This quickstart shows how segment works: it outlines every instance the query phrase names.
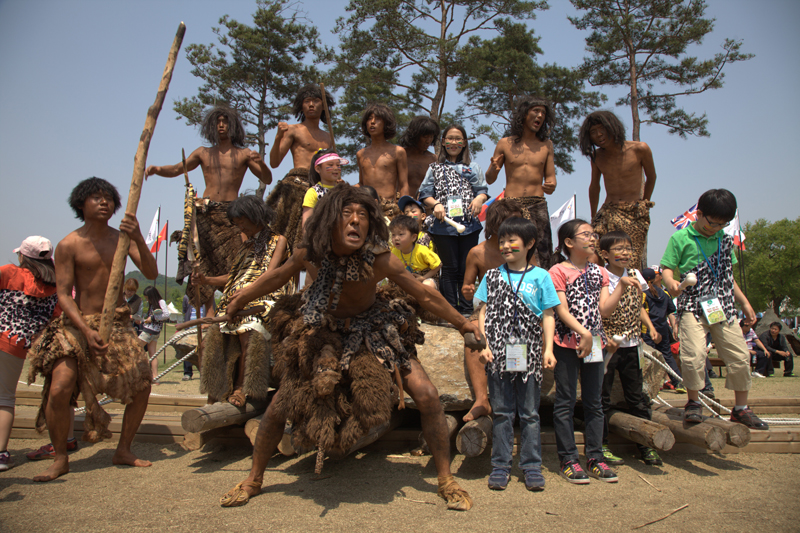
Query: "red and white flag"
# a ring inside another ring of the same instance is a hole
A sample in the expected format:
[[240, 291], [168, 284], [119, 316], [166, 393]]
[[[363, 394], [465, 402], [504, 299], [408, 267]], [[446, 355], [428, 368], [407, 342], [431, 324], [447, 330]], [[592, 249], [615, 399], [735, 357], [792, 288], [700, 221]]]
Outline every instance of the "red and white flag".
[[740, 223], [738, 209], [737, 210], [734, 218], [728, 226], [724, 228], [725, 234], [729, 235], [734, 239], [734, 244], [742, 250], [745, 250], [744, 239], [745, 241], [745, 236], [740, 227]]
[[160, 212], [160, 206], [156, 212], [152, 222], [148, 233], [145, 239], [145, 243], [149, 246], [156, 242], [158, 227]]
[[159, 232], [150, 249], [151, 253], [157, 253], [159, 250], [162, 242], [166, 241], [167, 235], [167, 227], [168, 221], [162, 228], [160, 232]]

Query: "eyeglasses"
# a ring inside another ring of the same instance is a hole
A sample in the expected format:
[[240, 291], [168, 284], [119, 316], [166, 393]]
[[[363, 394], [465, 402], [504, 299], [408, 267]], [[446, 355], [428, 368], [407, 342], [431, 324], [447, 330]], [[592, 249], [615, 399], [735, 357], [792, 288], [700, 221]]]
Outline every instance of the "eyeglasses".
[[708, 217], [704, 217], [708, 226], [712, 228], [717, 228], [721, 229], [729, 226], [731, 222], [730, 221], [722, 223], [712, 222]]
[[446, 137], [445, 139], [445, 143], [450, 144], [461, 145], [464, 143], [464, 139], [460, 137]]
[[578, 233], [574, 236], [579, 237], [580, 237], [585, 240], [599, 240], [600, 236], [596, 233], [588, 231]]
[[613, 248], [610, 248], [610, 251], [614, 252], [623, 253], [632, 253], [633, 249], [630, 247], [617, 247]]

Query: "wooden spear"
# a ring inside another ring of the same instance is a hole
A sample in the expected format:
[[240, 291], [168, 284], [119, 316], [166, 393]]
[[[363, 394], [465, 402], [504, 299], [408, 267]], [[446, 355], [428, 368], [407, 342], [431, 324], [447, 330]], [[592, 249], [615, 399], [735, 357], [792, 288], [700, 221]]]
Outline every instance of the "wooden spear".
[[[138, 208], [145, 167], [149, 146], [159, 113], [162, 108], [185, 32], [185, 24], [181, 22], [171, 47], [154, 104], [148, 110], [144, 128], [142, 132], [134, 161], [134, 167], [126, 211], [135, 214]], [[99, 332], [104, 343], [108, 343], [110, 336], [115, 309], [121, 293], [124, 270], [130, 244], [130, 238], [125, 232], [120, 232], [119, 238], [111, 269], [101, 317]]]
[[320, 83], [320, 87], [322, 98], [323, 108], [325, 113], [326, 121], [329, 131], [331, 142], [331, 147], [334, 152], [336, 151], [336, 147], [334, 139], [331, 116], [328, 106], [327, 102], [326, 91], [323, 83]]
[[[198, 264], [200, 249], [200, 242], [197, 228], [195, 199], [191, 197], [191, 216], [190, 229], [192, 236], [192, 245], [188, 247], [194, 250], [192, 254], [192, 271], [193, 275], [199, 272], [199, 264]], [[202, 327], [198, 324], [197, 331], [197, 341], [198, 369], [202, 371], [202, 361], [203, 357], [202, 350]], [[199, 319], [202, 305], [200, 290], [199, 285], [195, 283], [194, 287], [196, 306], [196, 315]], [[186, 186], [190, 185], [185, 155], [185, 151], [182, 147], [182, 163]]]

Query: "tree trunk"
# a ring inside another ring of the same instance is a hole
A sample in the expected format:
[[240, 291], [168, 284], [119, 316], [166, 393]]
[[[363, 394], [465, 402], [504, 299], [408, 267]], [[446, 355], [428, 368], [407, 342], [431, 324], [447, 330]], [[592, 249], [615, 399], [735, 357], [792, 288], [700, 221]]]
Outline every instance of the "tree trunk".
[[672, 432], [677, 442], [687, 443], [713, 451], [719, 451], [725, 446], [727, 439], [725, 432], [719, 427], [706, 423], [694, 424], [685, 428], [680, 416], [669, 415], [655, 409], [652, 414], [653, 421], [668, 427]]
[[236, 407], [227, 402], [221, 402], [199, 408], [188, 410], [184, 412], [181, 418], [181, 425], [185, 431], [195, 433], [224, 426], [245, 424], [249, 419], [262, 414], [266, 409], [268, 401], [252, 401], [248, 400], [244, 407]]
[[467, 457], [474, 457], [479, 456], [492, 441], [492, 419], [487, 416], [482, 416], [469, 422], [462, 427], [457, 436], [456, 441], [456, 446], [459, 452]]
[[[727, 444], [740, 448], [747, 446], [751, 440], [751, 433], [749, 428], [745, 425], [721, 419], [708, 417], [704, 417], [703, 423], [715, 426], [725, 431]], [[682, 415], [683, 410], [678, 408], [673, 408], [667, 409], [662, 406], [657, 409], [669, 415], [678, 417]]]
[[670, 429], [661, 424], [633, 416], [629, 414], [614, 410], [610, 412], [609, 423], [609, 428], [612, 432], [636, 443], [652, 448], [656, 448], [660, 450], [667, 451], [673, 447], [675, 442], [675, 438]]

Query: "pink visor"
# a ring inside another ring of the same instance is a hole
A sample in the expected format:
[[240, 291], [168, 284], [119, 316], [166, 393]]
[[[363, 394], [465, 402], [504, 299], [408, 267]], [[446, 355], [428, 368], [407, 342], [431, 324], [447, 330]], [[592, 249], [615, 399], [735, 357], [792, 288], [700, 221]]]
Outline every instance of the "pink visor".
[[335, 153], [329, 153], [331, 154], [326, 154], [322, 156], [316, 161], [315, 166], [318, 166], [331, 161], [335, 160], [339, 160], [342, 165], [346, 165], [350, 162], [346, 159], [342, 158]]

